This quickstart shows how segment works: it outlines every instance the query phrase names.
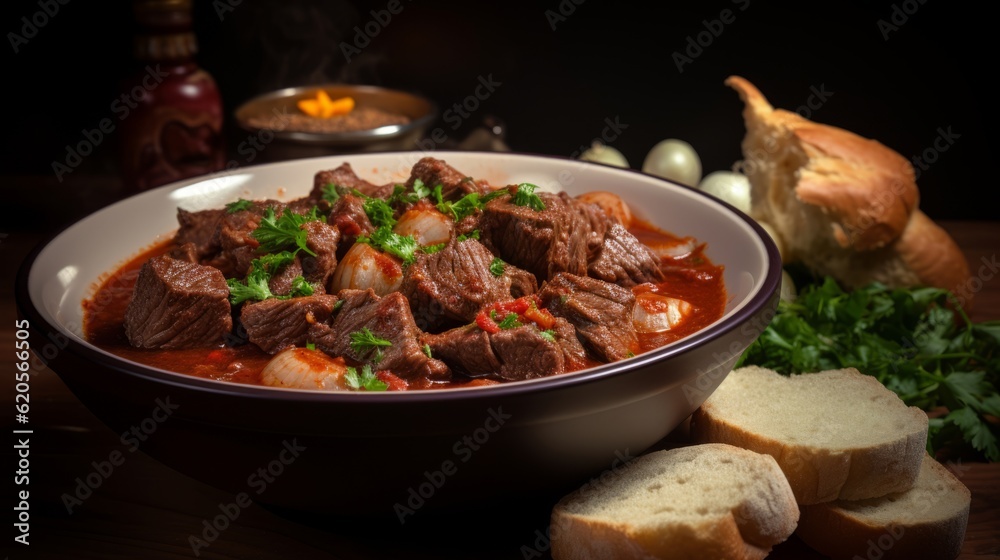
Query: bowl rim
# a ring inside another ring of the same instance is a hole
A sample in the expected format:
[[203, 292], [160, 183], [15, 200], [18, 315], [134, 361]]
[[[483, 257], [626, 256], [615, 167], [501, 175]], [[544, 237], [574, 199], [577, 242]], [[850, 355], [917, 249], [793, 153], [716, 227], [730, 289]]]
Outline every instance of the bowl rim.
[[[203, 378], [153, 367], [122, 358], [88, 343], [81, 343], [45, 318], [30, 298], [29, 277], [35, 261], [46, 248], [67, 230], [101, 212], [125, 201], [158, 190], [173, 190], [209, 179], [212, 174], [190, 178], [131, 195], [74, 221], [39, 243], [20, 264], [15, 283], [15, 302], [20, 315], [28, 318], [32, 328], [66, 337], [67, 343], [60, 353], [70, 350], [96, 364], [132, 376], [181, 389], [252, 399], [292, 401], [307, 403], [328, 402], [333, 404], [382, 402], [411, 404], [492, 399], [553, 391], [593, 383], [663, 362], [730, 334], [761, 313], [776, 305], [782, 274], [781, 258], [776, 244], [755, 220], [727, 202], [693, 187], [631, 169], [578, 160], [569, 157], [527, 152], [443, 151], [433, 152], [434, 157], [445, 159], [450, 154], [474, 155], [478, 154], [519, 158], [525, 157], [567, 161], [586, 166], [594, 165], [657, 180], [690, 191], [719, 205], [749, 226], [763, 244], [767, 258], [765, 275], [759, 282], [759, 287], [746, 303], [730, 316], [676, 341], [626, 360], [605, 364], [568, 373], [488, 386], [372, 393], [362, 392], [332, 392], [270, 387]], [[330, 157], [323, 156], [240, 167], [240, 171], [252, 173], [258, 168], [305, 164]], [[406, 156], [413, 151], [389, 151], [353, 156]], [[337, 154], [331, 157], [351, 158], [353, 154]]]
[[[239, 127], [248, 132], [257, 133], [263, 130], [270, 130], [275, 138], [305, 144], [323, 145], [336, 144], [355, 144], [362, 145], [396, 138], [428, 126], [438, 117], [438, 108], [436, 103], [424, 96], [408, 91], [371, 85], [363, 85], [332, 82], [320, 84], [287, 87], [257, 95], [243, 102], [233, 112], [233, 116]], [[344, 88], [372, 94], [394, 94], [406, 96], [426, 104], [428, 109], [426, 113], [404, 124], [390, 125], [365, 130], [342, 132], [308, 132], [288, 130], [278, 130], [251, 126], [239, 114], [252, 105], [268, 101], [279, 100], [310, 91], [324, 90], [329, 88]]]

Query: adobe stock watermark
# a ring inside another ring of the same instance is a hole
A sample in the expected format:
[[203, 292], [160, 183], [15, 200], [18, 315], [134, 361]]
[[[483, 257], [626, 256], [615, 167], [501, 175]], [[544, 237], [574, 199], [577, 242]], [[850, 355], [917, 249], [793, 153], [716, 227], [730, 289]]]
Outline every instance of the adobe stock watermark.
[[220, 21], [224, 21], [225, 17], [243, 3], [243, 0], [213, 0], [212, 5]]
[[[92, 470], [84, 476], [75, 478], [76, 485], [73, 491], [62, 494], [61, 499], [67, 513], [73, 514], [76, 507], [80, 506], [113, 475], [116, 469], [124, 464], [127, 456], [121, 449], [113, 449], [104, 460], [90, 462]], [[158, 430], [159, 425], [167, 421], [178, 409], [180, 405], [173, 404], [168, 397], [155, 399], [155, 406], [148, 416], [121, 434], [120, 441], [128, 453], [133, 453]]]
[[578, 7], [584, 4], [585, 0], [560, 0], [555, 9], [548, 9], [543, 13], [552, 30], [555, 31], [558, 25], [566, 21], [569, 16], [573, 15]]
[[[623, 451], [614, 450], [614, 458], [609, 468], [588, 480], [577, 492], [575, 499], [585, 499], [590, 496], [613, 484], [630, 469], [636, 457], [631, 455], [628, 448]], [[552, 541], [564, 527], [556, 524], [547, 527], [544, 531], [536, 529], [533, 536], [534, 540], [529, 544], [522, 545], [519, 550], [525, 560], [543, 557], [551, 548]]]
[[400, 0], [389, 0], [383, 9], [369, 11], [371, 19], [362, 26], [354, 26], [353, 30], [355, 34], [351, 43], [341, 40], [340, 49], [347, 63], [351, 63], [353, 57], [361, 54], [363, 49], [369, 46], [374, 39], [390, 24], [394, 16], [399, 15], [405, 7]]
[[455, 442], [452, 447], [452, 451], [457, 461], [451, 458], [443, 460], [439, 467], [423, 473], [424, 480], [408, 489], [406, 498], [394, 504], [393, 509], [401, 525], [405, 524], [407, 517], [413, 515], [425, 505], [446, 483], [449, 477], [454, 476], [458, 471], [460, 463], [466, 463], [473, 457], [474, 453], [487, 444], [493, 434], [497, 432], [512, 416], [503, 412], [501, 406], [496, 409], [491, 408], [487, 410], [487, 416], [482, 426]]
[[[763, 146], [753, 148], [745, 154], [744, 159], [734, 163], [731, 170], [748, 176], [756, 171], [756, 168], [777, 152], [780, 147], [777, 136], [767, 135], [763, 140]], [[804, 118], [809, 119], [830, 101], [836, 92], [827, 89], [825, 82], [818, 85], [810, 85], [808, 95], [803, 104], [795, 108], [793, 112]]]
[[[62, 161], [54, 160], [51, 164], [52, 170], [59, 182], [63, 181], [64, 176], [72, 172], [82, 163], [84, 158], [93, 153], [116, 128], [116, 123], [111, 117], [104, 117], [94, 129], [84, 129], [80, 132], [84, 138], [74, 146], [65, 145], [66, 154]], [[110, 103], [110, 111], [116, 115], [119, 122], [125, 120], [149, 92], [157, 88], [170, 73], [161, 70], [159, 63], [155, 67], [147, 65], [145, 75], [140, 79], [141, 84], [122, 94]]]
[[[914, 493], [913, 500], [913, 506], [899, 522], [887, 525], [885, 533], [873, 539], [867, 540], [865, 552], [853, 555], [852, 560], [880, 560], [900, 542], [906, 537], [908, 524], [921, 519], [938, 503], [951, 493], [951, 487], [943, 484], [924, 488], [917, 488], [910, 491]], [[960, 462], [949, 461], [944, 465], [960, 480], [971, 467]]]
[[898, 4], [895, 3], [891, 5], [891, 11], [888, 19], [881, 19], [877, 20], [876, 24], [884, 40], [888, 42], [891, 33], [899, 31], [919, 9], [928, 0], [906, 0]]
[[12, 31], [6, 35], [15, 55], [20, 52], [20, 48], [38, 35], [39, 31], [47, 25], [54, 18], [60, 13], [60, 8], [68, 4], [71, 0], [40, 0], [36, 3], [40, 9], [29, 16], [23, 16], [20, 21], [21, 24], [20, 33]]
[[[495, 80], [493, 74], [479, 75], [473, 92], [456, 102], [442, 113], [442, 117], [452, 131], [456, 130], [466, 121], [502, 86], [503, 82]], [[430, 155], [450, 138], [444, 127], [436, 127], [423, 138], [415, 142], [415, 149], [408, 152], [399, 160], [397, 171], [408, 174], [411, 168], [421, 159]]]
[[[200, 558], [201, 550], [208, 547], [218, 539], [239, 517], [244, 510], [254, 503], [249, 493], [244, 491], [237, 494], [232, 502], [218, 504], [219, 514], [215, 515], [210, 519], [203, 519], [200, 535], [190, 534], [187, 539], [194, 555]], [[297, 443], [297, 438], [293, 438], [290, 442], [286, 440], [282, 442], [282, 447], [275, 459], [258, 468], [247, 477], [246, 485], [258, 495], [262, 495], [273, 482], [285, 472], [285, 468], [293, 463], [307, 448]]]
[[703, 29], [694, 34], [686, 36], [684, 51], [674, 51], [671, 57], [679, 73], [683, 73], [685, 65], [691, 64], [699, 57], [722, 35], [726, 27], [736, 21], [737, 13], [745, 11], [750, 6], [750, 0], [731, 0], [738, 8], [738, 12], [727, 8], [720, 11], [718, 18], [707, 20], [702, 20]]

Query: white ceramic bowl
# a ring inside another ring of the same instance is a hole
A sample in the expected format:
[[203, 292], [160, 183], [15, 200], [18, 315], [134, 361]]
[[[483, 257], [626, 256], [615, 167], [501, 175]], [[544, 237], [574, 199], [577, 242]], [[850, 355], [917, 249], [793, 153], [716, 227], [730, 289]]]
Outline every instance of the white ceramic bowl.
[[[522, 154], [459, 152], [406, 152], [327, 157], [258, 166], [161, 187], [122, 201], [79, 221], [36, 250], [19, 273], [17, 293], [20, 312], [30, 320], [38, 344], [60, 340], [50, 365], [96, 414], [116, 429], [125, 428], [147, 416], [156, 399], [169, 398], [180, 407], [142, 449], [178, 470], [225, 488], [239, 490], [252, 467], [273, 458], [284, 442], [297, 438], [311, 449], [294, 480], [283, 478], [259, 499], [279, 505], [321, 511], [392, 511], [392, 505], [422, 479], [424, 469], [457, 458], [455, 444], [501, 411], [510, 417], [435, 496], [435, 506], [563, 484], [607, 467], [617, 451], [628, 449], [633, 454], [654, 444], [687, 417], [719, 385], [740, 354], [768, 324], [776, 306], [781, 267], [776, 247], [755, 221], [704, 193], [637, 172], [572, 160]], [[176, 207], [192, 210], [219, 207], [238, 198], [294, 199], [309, 192], [315, 172], [349, 162], [360, 176], [374, 183], [405, 180], [413, 164], [426, 154], [441, 158], [462, 172], [498, 185], [526, 182], [575, 194], [596, 190], [616, 191], [631, 207], [635, 215], [657, 227], [707, 243], [706, 254], [724, 269], [728, 299], [723, 317], [696, 334], [630, 359], [573, 373], [489, 387], [376, 394], [311, 392], [243, 385], [202, 379], [136, 364], [94, 347], [81, 337], [82, 300], [92, 294], [96, 281], [144, 248], [171, 235], [176, 228]], [[317, 482], [347, 470], [344, 456], [386, 482], [376, 490], [340, 485], [317, 491]]]

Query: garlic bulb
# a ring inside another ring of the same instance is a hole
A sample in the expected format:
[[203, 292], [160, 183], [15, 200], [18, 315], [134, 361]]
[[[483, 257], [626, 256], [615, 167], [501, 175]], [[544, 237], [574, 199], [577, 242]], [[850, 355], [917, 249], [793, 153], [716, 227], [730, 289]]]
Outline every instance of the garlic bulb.
[[690, 186], [697, 185], [702, 176], [702, 169], [700, 159], [693, 147], [686, 142], [676, 139], [667, 139], [656, 144], [647, 155], [642, 167], [643, 172]]
[[728, 171], [715, 171], [704, 177], [698, 185], [699, 189], [728, 203], [745, 213], [749, 214], [751, 205], [751, 192], [749, 180], [745, 175]]

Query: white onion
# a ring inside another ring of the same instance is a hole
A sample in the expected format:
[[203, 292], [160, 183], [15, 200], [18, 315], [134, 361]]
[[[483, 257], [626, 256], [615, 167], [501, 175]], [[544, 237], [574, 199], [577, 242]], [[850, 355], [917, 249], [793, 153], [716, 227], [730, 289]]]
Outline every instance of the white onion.
[[743, 212], [749, 214], [751, 206], [751, 192], [749, 180], [745, 175], [728, 171], [716, 171], [706, 175], [698, 185], [699, 189], [720, 199], [732, 205]]
[[701, 177], [702, 169], [699, 157], [691, 145], [681, 140], [675, 139], [667, 139], [656, 144], [647, 155], [642, 167], [643, 172], [691, 186], [697, 185]]
[[346, 366], [343, 361], [334, 359], [322, 352], [303, 348], [294, 347], [285, 350], [274, 356], [261, 372], [261, 382], [268, 386], [303, 389], [331, 391], [348, 389], [344, 380]]
[[630, 167], [628, 162], [624, 155], [618, 150], [612, 147], [606, 145], [596, 140], [590, 148], [586, 150], [577, 158], [584, 161], [588, 161], [626, 168]]
[[779, 297], [782, 300], [788, 301], [790, 302], [795, 300], [797, 296], [797, 291], [793, 279], [788, 273], [789, 272], [783, 270], [780, 288]]
[[697, 248], [697, 241], [693, 238], [689, 237], [685, 237], [672, 242], [658, 242], [647, 245], [655, 254], [662, 259], [675, 259], [682, 258], [692, 253]]
[[648, 292], [636, 295], [636, 302], [633, 312], [633, 321], [636, 331], [642, 333], [663, 332], [673, 329], [682, 322], [693, 310], [693, 306], [687, 301]]
[[381, 252], [365, 243], [355, 243], [348, 251], [338, 264], [330, 280], [328, 292], [335, 293], [342, 289], [355, 289], [364, 290], [372, 287], [376, 294], [382, 296], [397, 290], [400, 286], [403, 279], [402, 268], [398, 261], [392, 257]]
[[451, 238], [454, 225], [453, 221], [435, 208], [428, 206], [418, 206], [409, 210], [402, 215], [392, 231], [403, 236], [412, 235], [420, 246], [434, 245], [448, 242]]

